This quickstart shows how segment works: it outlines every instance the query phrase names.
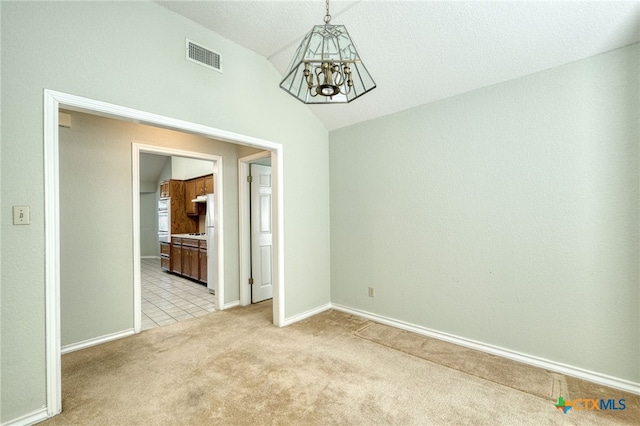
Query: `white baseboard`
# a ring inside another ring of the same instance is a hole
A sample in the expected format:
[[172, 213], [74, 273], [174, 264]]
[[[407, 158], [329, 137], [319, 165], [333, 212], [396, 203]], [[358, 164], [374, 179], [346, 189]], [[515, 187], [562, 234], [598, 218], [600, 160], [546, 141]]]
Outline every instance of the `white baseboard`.
[[640, 383], [634, 382], [600, 373], [522, 353], [461, 337], [442, 332], [364, 311], [334, 303], [330, 306], [336, 310], [364, 318], [387, 325], [437, 339], [520, 362], [548, 370], [607, 386], [640, 395]]
[[222, 310], [224, 310], [232, 308], [238, 306], [240, 306], [240, 300], [236, 300], [225, 304], [224, 305]]
[[331, 302], [321, 306], [299, 314], [293, 316], [288, 318], [285, 318], [284, 322], [282, 326], [287, 326], [320, 313], [328, 310], [332, 308]]
[[140, 256], [141, 259], [160, 259], [160, 257], [156, 255], [151, 255], [153, 256]]
[[46, 407], [37, 410], [30, 413], [24, 415], [18, 418], [2, 423], [2, 426], [23, 426], [32, 425], [36, 423], [40, 422], [50, 417]]
[[100, 344], [126, 337], [134, 334], [134, 329], [130, 329], [110, 334], [72, 344], [66, 345], [61, 348], [61, 354], [64, 354], [83, 349]]

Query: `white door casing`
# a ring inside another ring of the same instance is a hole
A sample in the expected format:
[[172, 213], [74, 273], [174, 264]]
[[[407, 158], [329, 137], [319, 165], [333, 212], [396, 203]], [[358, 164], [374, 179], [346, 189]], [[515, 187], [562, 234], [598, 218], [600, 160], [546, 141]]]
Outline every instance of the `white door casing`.
[[[45, 342], [46, 374], [46, 406], [38, 416], [38, 421], [60, 413], [62, 408], [60, 321], [60, 256], [58, 138], [58, 111], [62, 108], [128, 121], [140, 122], [165, 128], [192, 133], [226, 142], [260, 148], [270, 151], [275, 172], [273, 176], [273, 217], [273, 238], [274, 256], [273, 269], [275, 293], [273, 303], [273, 322], [277, 327], [286, 325], [285, 315], [284, 254], [283, 183], [284, 165], [283, 160], [283, 148], [281, 144], [205, 126], [169, 117], [56, 91], [44, 89], [44, 140], [45, 232]], [[139, 236], [139, 212], [133, 211], [133, 234]], [[139, 239], [134, 238], [134, 255], [139, 252]], [[134, 262], [134, 278], [140, 274], [138, 262]]]
[[[258, 153], [242, 157], [238, 159], [238, 169], [239, 225], [240, 294], [240, 306], [246, 306], [251, 304], [251, 285], [248, 283], [251, 276], [251, 251], [250, 206], [251, 202], [249, 178], [251, 164], [255, 163], [264, 164], [266, 160], [273, 166], [275, 162], [270, 151], [263, 151]], [[276, 176], [272, 174], [275, 191]], [[275, 296], [272, 302], [276, 303], [277, 299]], [[275, 192], [273, 196], [274, 202], [276, 198]], [[272, 212], [273, 217], [276, 218], [275, 212]], [[278, 237], [274, 233], [274, 238]]]
[[272, 228], [272, 178], [271, 167], [257, 164], [251, 164], [251, 259], [253, 283], [251, 287], [251, 300], [253, 304], [273, 297], [273, 275], [272, 271], [273, 261]]

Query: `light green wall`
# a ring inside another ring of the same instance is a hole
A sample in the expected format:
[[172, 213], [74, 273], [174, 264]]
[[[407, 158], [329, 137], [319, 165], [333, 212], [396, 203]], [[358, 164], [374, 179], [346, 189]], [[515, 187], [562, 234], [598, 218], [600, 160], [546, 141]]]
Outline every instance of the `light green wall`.
[[107, 119], [97, 118], [93, 120], [81, 114], [73, 114], [73, 128], [59, 128], [60, 244], [60, 280], [61, 342], [63, 346], [133, 328], [133, 266], [131, 196], [131, 161], [118, 161], [131, 156], [130, 140], [123, 138], [112, 138], [112, 132], [97, 124]]
[[[0, 423], [2, 420], [2, 392], [1, 388], [3, 381], [2, 363], [3, 345], [1, 335], [0, 336]], [[1, 323], [3, 316], [2, 310], [3, 310], [1, 301], [3, 300], [2, 293], [2, 285], [1, 285], [4, 275], [4, 271], [2, 271], [2, 263], [0, 260], [0, 334], [2, 330]], [[4, 211], [4, 206], [2, 201], [2, 197], [0, 197], [0, 225], [7, 221], [7, 212]], [[2, 135], [2, 115], [0, 110], [0, 164], [2, 164], [2, 146], [3, 142]], [[2, 99], [2, 89], [1, 91], [2, 83], [1, 73], [2, 67], [2, 59], [1, 48], [0, 50], [0, 99]], [[0, 49], [2, 45], [2, 32], [0, 27]], [[2, 1], [0, 1], [0, 19], [2, 15]], [[0, 226], [0, 241], [2, 241], [2, 230], [3, 226]], [[0, 189], [2, 185], [2, 174], [0, 170]], [[0, 244], [0, 259], [2, 259], [2, 244]], [[1, 26], [1, 19], [0, 24]]]
[[[308, 109], [277, 87], [281, 77], [266, 59], [152, 2], [2, 2], [1, 12], [1, 111], [2, 131], [1, 198], [2, 202], [1, 257], [1, 406], [0, 423], [35, 411], [45, 405], [45, 284], [43, 113], [43, 89], [50, 89], [160, 114], [284, 144], [284, 189], [286, 316], [291, 317], [329, 302], [329, 218], [328, 133]], [[184, 49], [185, 37], [210, 47], [223, 54], [224, 74], [219, 73], [185, 60]], [[11, 226], [10, 205], [29, 205], [32, 210], [32, 224], [28, 226]], [[316, 171], [311, 179], [307, 169], [311, 158]]]
[[[330, 133], [331, 265], [332, 302], [470, 339], [636, 382], [640, 381], [638, 232], [639, 54], [639, 44], [619, 50]], [[367, 297], [368, 286], [375, 287], [376, 298]]]
[[[223, 156], [224, 185], [223, 192], [225, 225], [225, 304], [239, 300], [238, 182], [237, 165], [239, 146], [194, 135], [86, 114], [72, 112], [73, 128], [60, 128], [60, 225], [61, 279], [61, 337], [63, 346], [76, 343], [133, 328], [133, 296], [132, 209], [131, 196], [132, 178], [131, 141], [150, 145], [176, 148], [189, 151]], [[192, 163], [195, 167], [203, 161], [177, 157], [171, 157], [171, 175], [176, 178], [176, 168], [184, 175], [185, 165]], [[156, 193], [149, 193], [150, 205], [146, 216], [157, 217]], [[151, 231], [152, 246], [158, 250], [157, 228]], [[213, 170], [213, 162], [207, 161], [209, 173]], [[141, 238], [144, 231], [141, 220]]]

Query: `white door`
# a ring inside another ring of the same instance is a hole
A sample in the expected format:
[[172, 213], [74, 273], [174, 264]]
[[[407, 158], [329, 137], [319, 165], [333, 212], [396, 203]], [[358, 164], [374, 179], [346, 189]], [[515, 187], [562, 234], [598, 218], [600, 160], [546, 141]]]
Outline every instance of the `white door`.
[[271, 167], [252, 163], [250, 167], [251, 173], [251, 265], [252, 272], [251, 302], [256, 303], [273, 297], [272, 250], [272, 190]]

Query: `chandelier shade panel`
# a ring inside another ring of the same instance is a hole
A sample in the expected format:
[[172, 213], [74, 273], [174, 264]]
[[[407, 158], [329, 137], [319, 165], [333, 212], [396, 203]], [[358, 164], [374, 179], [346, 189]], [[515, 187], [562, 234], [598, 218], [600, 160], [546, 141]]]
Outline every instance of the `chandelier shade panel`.
[[303, 103], [311, 104], [348, 103], [374, 89], [376, 85], [373, 79], [364, 65], [352, 40], [344, 25], [331, 25], [327, 6], [327, 14], [324, 25], [315, 25], [303, 39], [294, 56], [279, 86]]

